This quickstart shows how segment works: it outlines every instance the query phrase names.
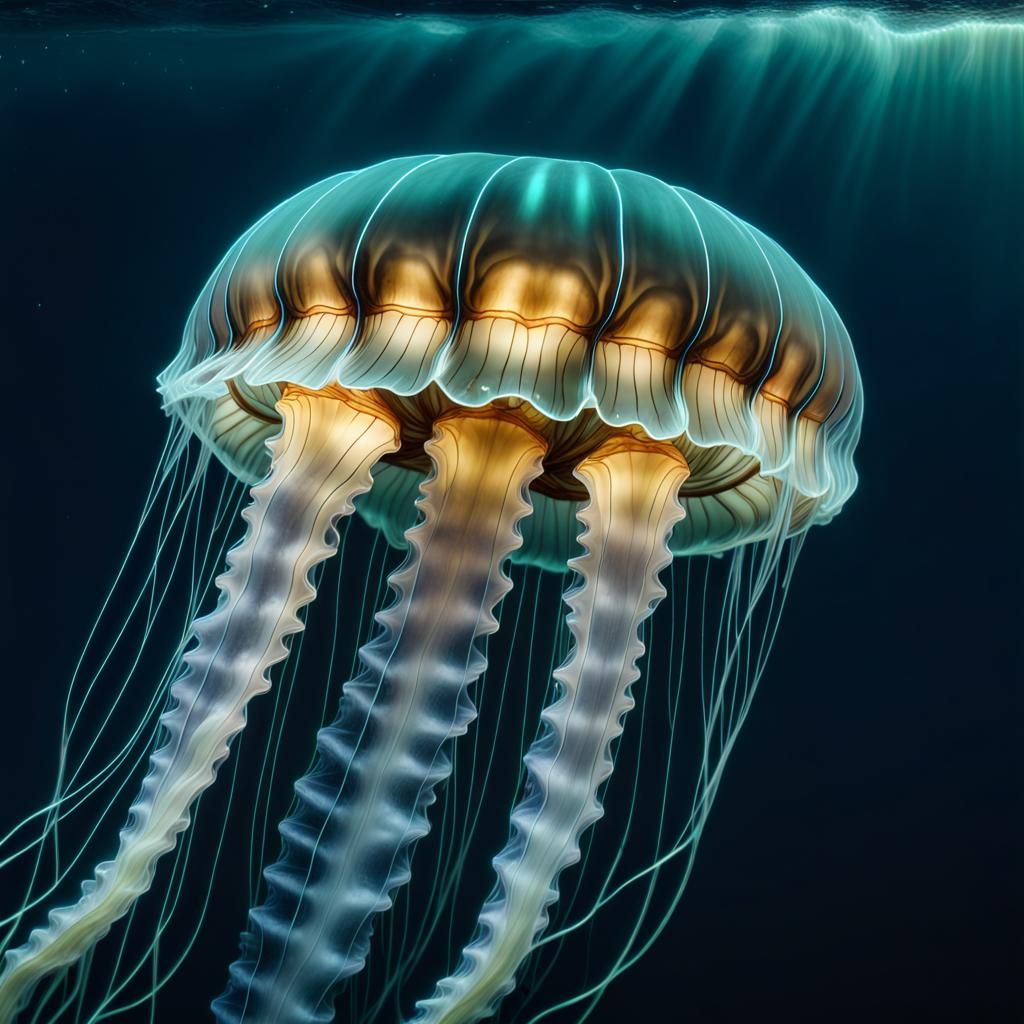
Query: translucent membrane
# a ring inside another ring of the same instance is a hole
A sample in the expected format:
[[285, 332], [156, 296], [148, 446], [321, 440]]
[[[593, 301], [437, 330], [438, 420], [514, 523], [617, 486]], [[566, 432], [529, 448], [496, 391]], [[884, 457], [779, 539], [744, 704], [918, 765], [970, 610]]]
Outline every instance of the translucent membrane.
[[400, 158], [321, 182], [276, 208], [241, 238], [216, 269], [191, 316], [178, 356], [160, 378], [164, 400], [234, 471], [254, 480], [262, 474], [259, 434], [271, 428], [259, 412], [269, 390], [284, 380], [317, 389], [331, 382], [413, 396], [432, 384], [461, 407], [482, 407], [501, 397], [525, 400], [553, 421], [570, 421], [589, 408], [610, 426], [640, 425], [654, 439], [680, 439], [707, 449], [723, 445], [754, 458], [761, 471], [814, 500], [809, 519], [827, 522], [857, 484], [851, 458], [861, 420], [859, 376], [849, 337], [833, 306], [789, 255], [773, 241], [709, 200], [631, 170], [609, 171], [588, 163], [480, 154]]

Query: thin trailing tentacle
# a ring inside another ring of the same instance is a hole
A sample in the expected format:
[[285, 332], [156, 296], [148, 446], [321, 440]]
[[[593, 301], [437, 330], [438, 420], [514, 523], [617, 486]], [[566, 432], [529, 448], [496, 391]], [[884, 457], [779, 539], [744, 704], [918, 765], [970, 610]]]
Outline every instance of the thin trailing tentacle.
[[512, 812], [510, 841], [494, 860], [496, 888], [480, 913], [475, 939], [465, 948], [458, 971], [438, 984], [433, 997], [419, 1002], [416, 1021], [425, 1024], [463, 1024], [492, 1014], [499, 1000], [513, 988], [516, 974], [548, 922], [548, 907], [558, 899], [558, 875], [580, 857], [580, 835], [603, 815], [599, 791], [614, 769], [612, 747], [634, 702], [629, 689], [639, 676], [637, 662], [644, 649], [638, 630], [666, 592], [657, 577], [671, 560], [667, 536], [684, 514], [677, 495], [690, 470], [674, 447], [649, 444], [642, 447], [620, 439], [602, 447], [578, 467], [576, 475], [586, 486], [590, 500], [579, 512], [584, 554], [572, 561], [581, 583], [566, 595], [573, 646], [567, 661], [554, 675], [560, 687], [556, 700], [543, 712], [544, 731], [524, 758], [528, 774], [526, 794]]
[[26, 944], [7, 953], [0, 983], [0, 1024], [7, 1024], [41, 978], [76, 961], [107, 933], [151, 885], [158, 859], [176, 846], [177, 836], [189, 826], [192, 803], [213, 781], [235, 735], [244, 727], [247, 701], [270, 688], [268, 670], [287, 656], [286, 638], [304, 628], [298, 613], [316, 594], [308, 578], [314, 567], [335, 552], [338, 539], [335, 522], [353, 511], [353, 499], [371, 486], [370, 469], [381, 456], [398, 448], [397, 428], [392, 418], [368, 398], [340, 391], [318, 394], [290, 388], [278, 405], [285, 426], [271, 445], [274, 466], [264, 482], [252, 488], [250, 503], [242, 513], [248, 528], [243, 541], [229, 552], [226, 571], [216, 580], [222, 596], [215, 611], [194, 623], [195, 646], [184, 656], [184, 672], [171, 688], [172, 705], [161, 718], [163, 743], [151, 754], [149, 770], [123, 830], [115, 859], [98, 865], [93, 879], [84, 883], [78, 903], [50, 912], [48, 927], [35, 930]]
[[250, 913], [250, 926], [226, 991], [213, 1005], [218, 1021], [251, 1024], [307, 1024], [332, 1020], [335, 986], [364, 967], [375, 914], [391, 907], [394, 889], [408, 881], [412, 845], [430, 829], [426, 814], [437, 785], [450, 774], [449, 741], [466, 731], [476, 712], [467, 690], [486, 665], [476, 641], [496, 631], [495, 606], [512, 586], [501, 565], [521, 542], [517, 523], [531, 511], [526, 488], [540, 472], [544, 443], [520, 421], [491, 411], [485, 414], [464, 412], [439, 421], [427, 447], [435, 472], [422, 486], [422, 522], [407, 532], [411, 557], [389, 580], [397, 599], [378, 617], [379, 635], [361, 650], [362, 672], [345, 685], [338, 718], [318, 736], [319, 761], [312, 773], [297, 783], [298, 810], [280, 826], [285, 845], [281, 860], [267, 870], [268, 902]]

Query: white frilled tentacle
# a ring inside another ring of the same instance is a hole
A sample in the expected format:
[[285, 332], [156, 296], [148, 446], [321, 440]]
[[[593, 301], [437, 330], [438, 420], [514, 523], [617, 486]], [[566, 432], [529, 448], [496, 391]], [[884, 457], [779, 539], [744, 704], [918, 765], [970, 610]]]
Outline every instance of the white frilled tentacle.
[[433, 997], [418, 1003], [417, 1024], [462, 1024], [488, 1016], [514, 985], [516, 974], [548, 921], [548, 907], [557, 900], [559, 872], [580, 859], [580, 835], [603, 815], [599, 791], [613, 770], [612, 746], [633, 703], [629, 689], [639, 676], [637, 662], [644, 649], [638, 630], [665, 593], [657, 577], [672, 559], [667, 542], [672, 528], [685, 515], [677, 494], [690, 471], [677, 451], [669, 446], [625, 447], [615, 441], [584, 461], [575, 473], [586, 485], [590, 500], [579, 512], [585, 553], [571, 562], [581, 581], [566, 597], [573, 647], [567, 661], [554, 675], [560, 689], [556, 700], [542, 713], [546, 728], [525, 757], [528, 775], [526, 794], [512, 813], [510, 840], [494, 861], [497, 886], [479, 916], [476, 938], [465, 948], [459, 969], [438, 985]]
[[435, 472], [422, 486], [422, 522], [408, 531], [410, 559], [389, 579], [396, 601], [378, 616], [379, 636], [360, 651], [362, 671], [344, 687], [338, 718], [320, 733], [315, 770], [297, 784], [298, 810], [280, 826], [286, 844], [281, 859], [267, 870], [268, 901], [250, 913], [250, 926], [226, 991], [213, 1005], [221, 1024], [307, 1024], [332, 1020], [335, 986], [364, 966], [375, 914], [391, 907], [394, 890], [408, 880], [411, 848], [430, 829], [426, 814], [437, 784], [450, 774], [449, 741], [466, 731], [476, 713], [468, 689], [486, 665], [476, 641], [497, 630], [494, 608], [512, 586], [501, 566], [521, 541], [517, 524], [530, 510], [527, 487], [540, 474], [544, 443], [528, 428], [491, 410], [484, 414], [464, 413], [440, 420], [427, 447]]
[[34, 930], [26, 944], [7, 953], [0, 983], [0, 1023], [8, 1024], [40, 978], [76, 961], [109, 931], [151, 885], [158, 859], [176, 846], [177, 836], [189, 827], [192, 804], [211, 783], [228, 754], [231, 740], [244, 726], [248, 700], [270, 689], [268, 670], [287, 656], [286, 638], [304, 628], [298, 613], [316, 595], [310, 580], [312, 569], [336, 551], [338, 539], [335, 522], [353, 511], [353, 498], [370, 487], [372, 465], [398, 445], [396, 424], [367, 399], [338, 391], [333, 397], [292, 390], [278, 404], [285, 426], [272, 444], [273, 468], [266, 480], [252, 489], [250, 503], [243, 513], [248, 527], [244, 539], [229, 553], [227, 570], [216, 581], [222, 595], [216, 611], [194, 622], [195, 646], [184, 656], [184, 672], [171, 688], [173, 704], [161, 719], [163, 741], [151, 756], [148, 771], [113, 860], [100, 864], [75, 905], [52, 911], [47, 927]]

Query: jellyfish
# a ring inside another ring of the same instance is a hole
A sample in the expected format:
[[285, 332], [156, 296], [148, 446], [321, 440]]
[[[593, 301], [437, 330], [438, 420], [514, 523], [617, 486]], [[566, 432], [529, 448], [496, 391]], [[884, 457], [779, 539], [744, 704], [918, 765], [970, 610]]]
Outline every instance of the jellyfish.
[[[159, 860], [179, 846], [199, 799], [231, 756], [252, 699], [272, 689], [271, 672], [296, 642], [322, 566], [338, 550], [340, 522], [355, 511], [405, 554], [331, 722], [320, 729], [309, 770], [295, 783], [292, 809], [280, 824], [280, 854], [269, 864], [212, 1014], [222, 1024], [303, 1024], [332, 1021], [339, 989], [366, 967], [373, 931], [414, 873], [413, 855], [476, 714], [477, 689], [515, 563], [566, 574], [565, 658], [550, 674], [545, 707], [522, 762], [495, 769], [522, 778], [507, 815], [507, 833], [490, 836], [493, 881], [471, 925], [456, 937], [448, 969], [403, 1017], [418, 1024], [461, 1024], [492, 1016], [531, 963], [542, 960], [577, 924], [549, 930], [562, 886], [587, 849], [616, 848], [621, 838], [596, 829], [644, 663], [650, 620], [675, 566], [702, 558], [727, 567], [718, 618], [703, 614], [696, 631], [718, 622], [696, 774], [686, 778], [671, 744], [660, 766], [665, 798], [689, 804], [688, 827], [630, 881], [650, 876], [695, 842], [766, 659], [796, 555], [810, 527], [830, 521], [857, 486], [852, 460], [863, 414], [860, 380], [848, 333], [829, 301], [778, 244], [713, 202], [642, 173], [554, 159], [462, 154], [398, 158], [323, 180], [273, 208], [230, 247], [192, 308], [178, 355], [158, 379], [174, 431], [165, 465], [174, 465], [190, 436], [249, 488], [242, 539], [227, 553], [215, 609], [194, 617], [171, 673], [141, 783], [115, 853], [82, 885], [80, 896], [6, 952], [0, 984], [0, 1022], [12, 1021], [42, 981], [82, 960], [152, 887]], [[617, 894], [606, 884], [577, 921], [592, 919]], [[43, 819], [58, 816], [71, 791], [63, 782]], [[604, 984], [636, 957], [628, 941]], [[526, 722], [499, 720], [498, 729], [529, 733]]]

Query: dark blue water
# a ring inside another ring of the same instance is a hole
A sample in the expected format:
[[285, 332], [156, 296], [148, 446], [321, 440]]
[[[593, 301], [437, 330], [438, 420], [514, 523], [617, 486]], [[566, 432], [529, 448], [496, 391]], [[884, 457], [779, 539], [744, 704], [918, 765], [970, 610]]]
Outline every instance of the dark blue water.
[[[0, 720], [0, 812], [13, 821], [48, 796], [63, 687], [131, 531], [165, 430], [153, 378], [172, 356], [189, 306], [224, 249], [266, 208], [320, 177], [402, 153], [477, 150], [562, 156], [645, 171], [705, 194], [765, 230], [793, 254], [832, 300], [853, 336], [867, 394], [858, 492], [838, 520], [810, 537], [769, 671], [731, 764], [679, 913], [648, 957], [613, 986], [592, 1020], [788, 1021], [1018, 1021], [1024, 1011], [1021, 757], [1024, 302], [1024, 31], [1012, 10], [849, 15], [670, 14], [668, 7], [566, 14], [532, 5], [333, 10], [276, 3], [170, 16], [165, 8], [63, 6], [8, 9], [0, 44], [6, 387], [4, 698]], [[222, 984], [245, 909], [230, 904], [208, 922], [193, 957], [163, 993], [158, 1020], [195, 1020]]]

